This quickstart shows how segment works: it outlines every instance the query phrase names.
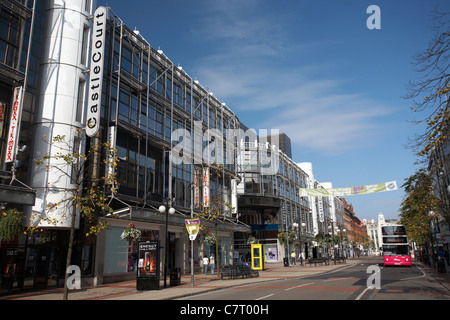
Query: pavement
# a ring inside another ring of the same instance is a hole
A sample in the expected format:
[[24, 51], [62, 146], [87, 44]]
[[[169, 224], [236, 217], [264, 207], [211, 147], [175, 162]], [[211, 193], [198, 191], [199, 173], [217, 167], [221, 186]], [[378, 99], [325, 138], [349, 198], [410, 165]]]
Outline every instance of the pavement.
[[[165, 289], [162, 279], [159, 290], [149, 290], [141, 291], [136, 289], [136, 280], [118, 282], [92, 287], [87, 287], [76, 290], [69, 291], [68, 300], [171, 300], [230, 287], [240, 286], [248, 284], [283, 279], [303, 277], [332, 271], [341, 268], [348, 267], [360, 261], [356, 259], [348, 259], [345, 264], [341, 262], [334, 265], [332, 261], [329, 265], [319, 264], [317, 266], [311, 265], [300, 266], [299, 262], [296, 266], [286, 267], [281, 263], [266, 263], [266, 269], [259, 272], [259, 277], [239, 279], [225, 279], [221, 280], [217, 274], [213, 275], [209, 274], [198, 273], [194, 274], [194, 285], [191, 284], [191, 274], [181, 275], [181, 284], [174, 286], [170, 286], [170, 280], [168, 276]], [[7, 295], [0, 298], [0, 300], [62, 300], [63, 292], [63, 288], [50, 288], [37, 291], [18, 293]]]
[[[194, 275], [194, 286], [191, 282], [191, 274], [181, 275], [181, 284], [174, 286], [170, 286], [170, 280], [168, 276], [165, 289], [162, 279], [159, 290], [150, 290], [142, 291], [136, 289], [136, 280], [118, 282], [92, 287], [86, 287], [76, 290], [69, 291], [69, 300], [171, 300], [225, 288], [240, 286], [248, 284], [291, 278], [298, 278], [330, 272], [342, 268], [347, 268], [355, 264], [367, 262], [363, 257], [359, 258], [347, 259], [346, 263], [339, 262], [335, 265], [332, 260], [329, 265], [308, 265], [300, 266], [299, 262], [296, 266], [286, 267], [281, 263], [267, 263], [265, 270], [259, 271], [259, 277], [239, 279], [223, 279], [222, 281], [218, 275], [206, 275], [198, 273]], [[62, 300], [63, 292], [63, 288], [50, 288], [37, 291], [16, 293], [0, 297], [0, 300], [38, 300], [42, 301], [47, 300]], [[417, 264], [450, 290], [450, 274], [448, 269], [446, 273], [438, 273], [436, 269], [420, 263]]]

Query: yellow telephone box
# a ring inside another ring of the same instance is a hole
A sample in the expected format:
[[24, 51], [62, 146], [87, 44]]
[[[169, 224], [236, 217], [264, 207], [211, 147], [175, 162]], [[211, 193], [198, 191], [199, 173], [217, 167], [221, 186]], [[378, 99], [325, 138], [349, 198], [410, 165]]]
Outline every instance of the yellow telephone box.
[[265, 259], [264, 244], [251, 244], [251, 260], [252, 264], [251, 265], [253, 270], [264, 270], [265, 268]]

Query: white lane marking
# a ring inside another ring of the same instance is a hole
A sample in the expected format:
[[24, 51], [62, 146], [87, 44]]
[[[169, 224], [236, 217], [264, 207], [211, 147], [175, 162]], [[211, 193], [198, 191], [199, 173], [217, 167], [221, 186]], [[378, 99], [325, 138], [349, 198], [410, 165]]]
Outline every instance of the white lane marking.
[[416, 266], [422, 273], [422, 275], [421, 276], [413, 277], [406, 278], [400, 279], [400, 281], [412, 279], [418, 279], [426, 276], [426, 274], [420, 267], [416, 265]]
[[304, 284], [289, 288], [285, 289], [285, 291], [287, 291], [297, 288], [310, 285], [315, 284], [313, 283], [306, 283], [308, 284]]
[[256, 299], [254, 300], [261, 300], [272, 296], [275, 294], [270, 294]]
[[351, 277], [347, 277], [345, 278], [338, 278], [323, 280], [323, 282], [339, 281], [340, 280], [359, 280], [360, 278]]
[[372, 287], [369, 287], [365, 289], [355, 300], [359, 300], [365, 293], [367, 290], [372, 289]]

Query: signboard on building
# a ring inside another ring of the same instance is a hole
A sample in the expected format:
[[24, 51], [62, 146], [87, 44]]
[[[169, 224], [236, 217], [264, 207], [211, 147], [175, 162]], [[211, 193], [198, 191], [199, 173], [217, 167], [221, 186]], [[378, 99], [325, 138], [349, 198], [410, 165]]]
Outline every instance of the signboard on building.
[[103, 63], [104, 59], [105, 35], [107, 11], [105, 7], [101, 6], [96, 9], [94, 14], [91, 51], [90, 67], [89, 88], [87, 102], [86, 131], [87, 136], [92, 137], [97, 133], [100, 125], [100, 113], [102, 93], [102, 89], [103, 71], [104, 67]]
[[324, 222], [324, 214], [323, 205], [323, 201], [322, 197], [318, 197], [318, 204], [319, 220], [320, 222]]
[[3, 132], [5, 120], [5, 116], [6, 106], [4, 103], [0, 102], [0, 137], [3, 136]]
[[196, 169], [194, 172], [194, 202], [195, 208], [198, 208], [200, 205], [200, 184], [199, 186], [200, 180], [200, 169]]
[[231, 179], [231, 200], [232, 210], [232, 214], [237, 214], [238, 210], [237, 209], [238, 205], [237, 192], [237, 184], [236, 179]]
[[13, 102], [10, 119], [10, 125], [8, 134], [7, 139], [7, 145], [6, 156], [5, 163], [12, 163], [15, 159], [15, 152], [17, 147], [18, 141], [18, 133], [19, 135], [18, 129], [20, 122], [20, 118], [22, 105], [22, 101], [23, 87], [15, 87], [14, 90]]
[[210, 193], [209, 185], [210, 183], [209, 168], [207, 167], [205, 168], [203, 168], [203, 206], [205, 207], [209, 207]]

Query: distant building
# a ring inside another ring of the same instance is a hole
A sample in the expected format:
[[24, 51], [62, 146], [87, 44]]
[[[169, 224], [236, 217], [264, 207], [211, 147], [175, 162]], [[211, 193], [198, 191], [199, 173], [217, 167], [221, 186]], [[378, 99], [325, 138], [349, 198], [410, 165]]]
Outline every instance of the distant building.
[[275, 145], [278, 149], [284, 153], [290, 158], [292, 159], [292, 152], [291, 141], [289, 137], [284, 133], [278, 133], [280, 134], [275, 134], [269, 135], [266, 137], [268, 142], [273, 145]]

